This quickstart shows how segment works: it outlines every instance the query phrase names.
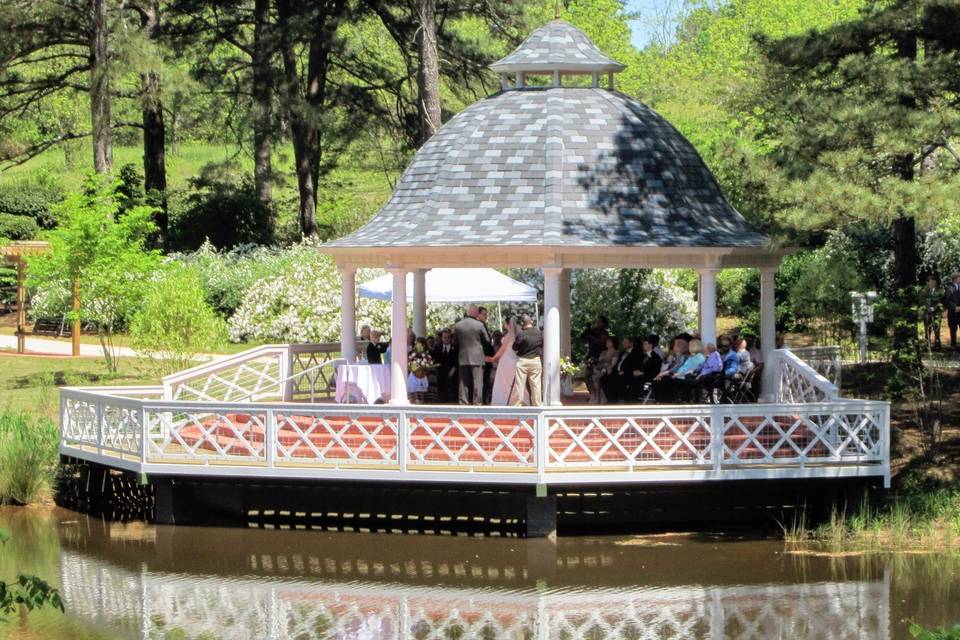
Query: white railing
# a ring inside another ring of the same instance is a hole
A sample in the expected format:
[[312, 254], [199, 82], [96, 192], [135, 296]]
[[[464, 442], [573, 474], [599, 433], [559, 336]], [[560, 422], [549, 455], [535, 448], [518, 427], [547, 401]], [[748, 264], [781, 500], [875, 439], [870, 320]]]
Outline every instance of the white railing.
[[281, 477], [384, 479], [518, 483], [579, 482], [641, 482], [645, 480], [751, 478], [844, 475], [889, 475], [889, 403], [841, 399], [800, 404], [701, 405], [568, 408], [531, 408], [322, 405], [251, 402], [194, 402], [125, 397], [96, 390], [66, 388], [62, 390], [62, 451], [67, 454], [91, 457], [108, 464], [115, 458], [138, 462], [134, 470], [152, 473], [267, 475]]
[[339, 357], [340, 344], [318, 343], [316, 344], [264, 345], [193, 367], [162, 378], [164, 399], [206, 402], [235, 401], [313, 401], [332, 398], [334, 387], [334, 361]]
[[794, 404], [815, 402], [832, 401], [840, 398], [840, 392], [837, 386], [788, 349], [781, 349], [774, 352], [774, 365], [778, 370], [776, 402]]
[[792, 347], [790, 351], [838, 388], [841, 388], [843, 361], [841, 347], [837, 345], [828, 345], [824, 346]]
[[826, 581], [792, 584], [679, 585], [639, 586], [621, 590], [579, 586], [575, 589], [490, 588], [424, 587], [360, 579], [348, 582], [310, 581], [275, 576], [265, 579], [176, 574], [144, 570], [136, 572], [98, 560], [92, 556], [64, 549], [60, 561], [60, 585], [65, 604], [73, 617], [121, 631], [124, 637], [212, 637], [228, 640], [254, 638], [311, 640], [364, 637], [402, 640], [456, 638], [567, 638], [574, 640], [601, 638], [678, 639], [697, 638], [867, 638], [885, 640], [890, 637], [890, 573], [871, 581]]

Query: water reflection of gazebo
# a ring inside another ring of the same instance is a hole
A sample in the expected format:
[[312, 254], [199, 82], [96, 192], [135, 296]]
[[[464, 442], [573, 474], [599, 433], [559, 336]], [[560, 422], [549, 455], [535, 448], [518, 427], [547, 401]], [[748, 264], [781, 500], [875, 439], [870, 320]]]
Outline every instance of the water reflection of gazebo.
[[[774, 347], [774, 273], [783, 254], [763, 235], [753, 230], [724, 197], [714, 177], [690, 142], [654, 110], [613, 89], [614, 76], [625, 67], [604, 55], [579, 29], [557, 19], [535, 32], [511, 54], [490, 67], [502, 78], [502, 91], [467, 108], [444, 125], [415, 155], [388, 203], [360, 230], [321, 248], [335, 257], [342, 276], [342, 353], [351, 353], [355, 338], [355, 275], [357, 267], [384, 267], [394, 276], [394, 291], [404, 292], [408, 273], [413, 272], [415, 327], [424, 316], [424, 272], [435, 267], [537, 267], [544, 274], [545, 405], [560, 405], [559, 357], [570, 348], [570, 270], [581, 268], [620, 267], [694, 268], [700, 275], [700, 332], [705, 343], [716, 340], [716, 273], [726, 267], [756, 267], [761, 271], [761, 346], [767, 360]], [[393, 296], [391, 404], [406, 404], [406, 293]], [[547, 86], [531, 86], [534, 76], [547, 76]], [[584, 81], [570, 76], [589, 77], [588, 86], [567, 86]]]

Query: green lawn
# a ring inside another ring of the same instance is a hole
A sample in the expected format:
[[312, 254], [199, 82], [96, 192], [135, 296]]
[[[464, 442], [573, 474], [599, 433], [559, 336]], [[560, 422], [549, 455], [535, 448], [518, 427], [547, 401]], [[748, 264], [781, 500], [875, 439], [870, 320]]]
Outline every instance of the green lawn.
[[0, 354], [0, 407], [33, 412], [57, 419], [59, 408], [58, 386], [83, 385], [137, 385], [158, 383], [147, 360], [135, 358], [121, 358], [118, 374], [108, 374], [104, 361], [99, 358], [84, 358], [23, 356]]

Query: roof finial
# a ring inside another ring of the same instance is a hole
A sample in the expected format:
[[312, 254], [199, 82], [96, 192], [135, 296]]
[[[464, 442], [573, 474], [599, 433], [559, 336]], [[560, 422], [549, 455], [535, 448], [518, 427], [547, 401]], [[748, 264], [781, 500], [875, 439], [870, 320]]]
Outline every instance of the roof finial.
[[560, 0], [555, 0], [555, 19], [559, 19], [561, 15], [560, 4]]

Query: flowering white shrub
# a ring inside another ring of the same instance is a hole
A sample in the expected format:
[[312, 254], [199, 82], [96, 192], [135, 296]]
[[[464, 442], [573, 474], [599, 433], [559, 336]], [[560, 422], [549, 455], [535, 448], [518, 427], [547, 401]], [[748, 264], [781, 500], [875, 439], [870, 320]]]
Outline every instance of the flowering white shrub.
[[616, 336], [657, 334], [664, 339], [696, 327], [697, 307], [693, 293], [681, 285], [681, 275], [676, 271], [666, 270], [616, 269], [588, 269], [573, 271], [571, 307], [574, 344], [582, 349], [585, 345], [576, 338], [592, 324], [598, 315], [604, 315], [610, 320], [610, 332]]

